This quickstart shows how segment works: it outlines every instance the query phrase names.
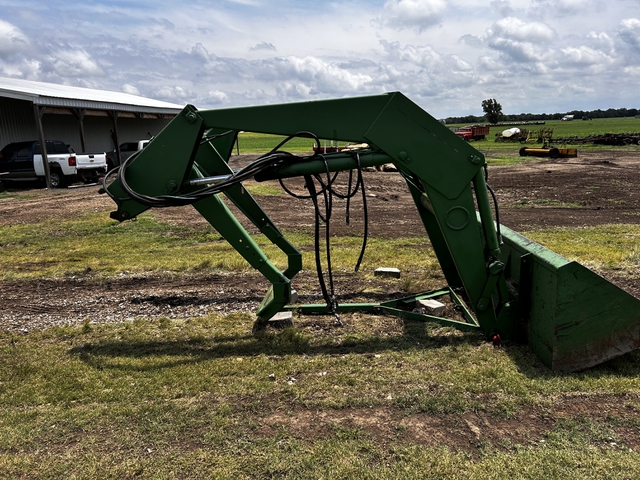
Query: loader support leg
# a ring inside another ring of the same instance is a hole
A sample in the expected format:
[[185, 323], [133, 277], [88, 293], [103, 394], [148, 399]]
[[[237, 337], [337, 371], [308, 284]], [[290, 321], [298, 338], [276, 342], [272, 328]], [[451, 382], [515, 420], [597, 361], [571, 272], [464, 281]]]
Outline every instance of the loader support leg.
[[227, 197], [241, 210], [250, 221], [260, 229], [260, 232], [276, 245], [281, 251], [287, 255], [288, 265], [287, 269], [282, 274], [291, 280], [302, 268], [302, 255], [298, 249], [288, 241], [262, 209], [251, 195], [242, 186], [237, 185], [224, 192]]
[[[476, 217], [476, 211], [472, 191], [470, 185], [455, 199], [448, 199], [436, 190], [425, 183], [424, 188], [430, 202], [437, 223], [431, 222], [424, 224], [430, 237], [441, 240], [433, 244], [435, 251], [445, 247], [448, 251], [442, 252], [436, 251], [438, 259], [442, 258], [453, 261], [459, 278], [466, 292], [472, 308], [476, 311], [478, 322], [485, 332], [489, 332], [493, 329], [496, 320], [494, 310], [490, 301], [486, 303], [482, 298], [490, 276], [485, 262], [484, 243]], [[436, 227], [439, 231], [433, 232]]]
[[247, 232], [237, 220], [218, 196], [212, 196], [192, 204], [196, 209], [225, 239], [233, 247], [247, 260], [252, 267], [259, 271], [271, 282], [272, 286], [263, 303], [258, 311], [257, 315], [267, 320], [281, 310], [290, 300], [291, 293], [290, 280], [285, 276], [273, 265]]

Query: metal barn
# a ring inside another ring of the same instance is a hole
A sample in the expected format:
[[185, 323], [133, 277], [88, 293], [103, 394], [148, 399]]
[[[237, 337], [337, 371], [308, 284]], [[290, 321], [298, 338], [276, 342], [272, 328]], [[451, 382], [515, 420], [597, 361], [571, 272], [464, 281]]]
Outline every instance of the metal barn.
[[128, 94], [9, 78], [0, 78], [0, 148], [12, 142], [32, 140], [61, 140], [68, 144], [77, 152], [107, 152], [117, 149], [121, 143], [146, 139], [157, 134], [184, 106]]

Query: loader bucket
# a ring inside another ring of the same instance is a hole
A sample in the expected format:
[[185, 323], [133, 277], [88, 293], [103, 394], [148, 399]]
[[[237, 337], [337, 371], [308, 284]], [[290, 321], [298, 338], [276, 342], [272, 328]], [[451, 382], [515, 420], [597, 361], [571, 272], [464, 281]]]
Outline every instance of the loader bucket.
[[640, 301], [577, 262], [570, 261], [502, 225], [503, 250], [511, 278], [518, 286], [521, 311], [528, 322], [525, 329], [528, 334], [528, 343], [545, 364], [557, 371], [570, 372], [582, 370], [616, 357], [640, 347]]

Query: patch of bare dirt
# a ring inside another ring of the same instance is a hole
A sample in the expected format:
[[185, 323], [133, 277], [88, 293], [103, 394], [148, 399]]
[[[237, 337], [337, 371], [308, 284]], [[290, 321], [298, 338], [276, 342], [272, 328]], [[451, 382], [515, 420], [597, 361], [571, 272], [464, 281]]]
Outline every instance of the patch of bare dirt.
[[[85, 322], [119, 322], [138, 317], [191, 317], [216, 312], [255, 311], [269, 285], [259, 274], [124, 275], [104, 280], [87, 273], [73, 278], [0, 282], [0, 329], [14, 331], [38, 329], [54, 325]], [[613, 448], [640, 448], [640, 432], [636, 421], [640, 406], [637, 398], [605, 396], [562, 397], [545, 406], [527, 406], [507, 418], [484, 412], [469, 412], [462, 415], [439, 415], [417, 413], [400, 416], [393, 408], [354, 409], [313, 411], [297, 410], [275, 413], [260, 420], [262, 432], [271, 436], [282, 424], [301, 440], [326, 436], [339, 427], [359, 430], [383, 443], [396, 440], [432, 446], [445, 446], [475, 454], [486, 443], [506, 449], [511, 445], [541, 443], [561, 420], [587, 417], [611, 430], [611, 435], [592, 440], [595, 444]], [[596, 225], [610, 223], [640, 223], [640, 155], [629, 149], [584, 153], [578, 159], [535, 161], [520, 165], [490, 168], [489, 182], [497, 193], [502, 224], [519, 231], [543, 227]], [[0, 225], [11, 225], [77, 217], [82, 211], [108, 214], [115, 206], [107, 196], [97, 194], [98, 186], [60, 190], [16, 190], [9, 193], [22, 197], [17, 201], [10, 197], [0, 198]], [[389, 172], [366, 172], [365, 177], [371, 236], [386, 237], [424, 235], [424, 230], [403, 179], [397, 174]], [[260, 203], [278, 226], [285, 229], [310, 228], [313, 224], [312, 204], [284, 195], [258, 197]], [[338, 292], [342, 301], [376, 301], [380, 295], [366, 292], [385, 292], [384, 298], [402, 294], [396, 285], [382, 280], [367, 283], [340, 272]], [[350, 225], [345, 225], [345, 202], [338, 202], [334, 210], [332, 232], [338, 235], [361, 235], [363, 230], [363, 210], [361, 200], [353, 199], [350, 212]], [[195, 227], [209, 225], [193, 208], [158, 209], [155, 214], [164, 221]], [[315, 272], [301, 272], [295, 280], [305, 302], [321, 302]], [[608, 273], [609, 279], [640, 299], [640, 278]], [[321, 321], [305, 320], [298, 326], [309, 329], [324, 328]], [[287, 181], [294, 189], [296, 181]], [[254, 228], [242, 220], [253, 233]]]
[[[9, 280], [0, 282], [2, 290], [0, 317], [0, 328], [4, 330], [24, 331], [71, 324], [120, 322], [142, 317], [155, 318], [185, 318], [201, 316], [215, 312], [223, 314], [238, 312], [255, 312], [269, 286], [268, 282], [257, 273], [235, 273], [231, 274], [201, 274], [167, 275], [147, 274], [125, 275], [107, 279], [96, 278], [88, 274], [65, 279]], [[398, 296], [403, 293], [395, 290], [383, 279], [367, 281], [366, 287], [372, 291], [384, 291], [384, 294], [362, 293], [363, 283], [346, 281], [344, 273], [334, 276], [340, 284], [340, 301], [346, 302], [387, 300], [391, 294]], [[296, 278], [296, 287], [300, 289], [300, 302], [305, 303], [322, 303], [322, 297], [317, 285], [316, 273], [303, 271]]]
[[[99, 283], [91, 277], [23, 282], [1, 282], [3, 307], [0, 319], [1, 328], [32, 328], [39, 324], [83, 321], [90, 315], [98, 321], [120, 320], [141, 315], [158, 316], [185, 316], [203, 314], [215, 310], [223, 312], [255, 310], [267, 285], [258, 274], [249, 274], [206, 277], [190, 275], [123, 277]], [[514, 166], [490, 167], [489, 180], [499, 199], [501, 223], [516, 230], [561, 226], [584, 226], [611, 223], [640, 223], [640, 156], [633, 150], [619, 149], [581, 154], [578, 158], [534, 161]], [[81, 212], [104, 212], [105, 216], [115, 206], [108, 196], [97, 194], [99, 186], [58, 190], [20, 190], [11, 192], [21, 197], [18, 202], [9, 197], [0, 200], [0, 224], [7, 225], [77, 217]], [[370, 236], [391, 237], [424, 235], [424, 230], [403, 179], [394, 172], [365, 172], [365, 179]], [[313, 207], [311, 203], [285, 195], [259, 196], [260, 204], [279, 227], [284, 229], [311, 228], [313, 224]], [[350, 222], [346, 224], [346, 202], [336, 200], [330, 230], [336, 235], [362, 235], [364, 220], [362, 200], [354, 197], [349, 208]], [[193, 208], [155, 209], [155, 214], [164, 221], [197, 228], [209, 225]], [[640, 279], [610, 274], [610, 279], [637, 297], [640, 290]], [[368, 286], [347, 283], [346, 297]], [[302, 273], [298, 278], [309, 284], [317, 283], [315, 275]], [[253, 158], [244, 156], [234, 158], [231, 163], [235, 168]], [[287, 180], [288, 187], [301, 191], [300, 180]], [[250, 231], [257, 231], [239, 212], [238, 217]]]
[[517, 166], [495, 167], [490, 170], [489, 182], [496, 191], [501, 207], [501, 223], [517, 231], [543, 227], [600, 225], [611, 223], [622, 223], [635, 224], [640, 223], [640, 187], [636, 180], [640, 177], [640, 160], [637, 153], [621, 149], [614, 151], [590, 152], [575, 158], [528, 162]]
[[[0, 329], [29, 329], [64, 323], [82, 323], [88, 318], [98, 322], [117, 321], [140, 316], [161, 317], [182, 317], [206, 314], [212, 312], [255, 311], [268, 285], [259, 274], [253, 272], [233, 275], [153, 275], [125, 276], [101, 281], [90, 274], [66, 279], [0, 282], [2, 307], [0, 314]], [[640, 223], [640, 156], [633, 150], [618, 149], [582, 154], [577, 158], [534, 161], [514, 166], [490, 167], [489, 180], [499, 199], [501, 223], [518, 231], [542, 227], [595, 225], [610, 223]], [[16, 202], [11, 196], [0, 199], [0, 224], [9, 225], [78, 217], [83, 212], [109, 213], [116, 206], [107, 195], [98, 195], [98, 186], [55, 190], [13, 190], [9, 192], [20, 197]], [[364, 172], [369, 218], [369, 235], [377, 237], [423, 236], [424, 229], [403, 179], [395, 172]], [[285, 195], [260, 195], [259, 203], [279, 227], [285, 229], [311, 228], [313, 224], [313, 207], [311, 203]], [[357, 196], [350, 204], [350, 224], [346, 224], [346, 201], [336, 201], [331, 222], [331, 234], [361, 236], [363, 231], [363, 203]], [[385, 291], [388, 296], [390, 286], [382, 281], [375, 285], [363, 284], [355, 277], [338, 273], [338, 292], [343, 302], [362, 297], [362, 291]], [[159, 209], [153, 211], [162, 221], [199, 228], [209, 225], [192, 207]], [[301, 272], [296, 278], [296, 287], [307, 296], [306, 301], [321, 301], [315, 272]], [[609, 279], [640, 299], [640, 278], [608, 273]], [[233, 168], [252, 160], [250, 156], [233, 157]], [[287, 180], [287, 187], [302, 192], [300, 180]], [[252, 233], [257, 230], [238, 212], [238, 218]], [[369, 294], [368, 301], [376, 301], [376, 294]]]
[[637, 451], [640, 446], [640, 427], [637, 422], [640, 406], [638, 397], [630, 395], [592, 395], [588, 396], [564, 396], [552, 400], [549, 405], [526, 405], [511, 415], [504, 416], [482, 411], [459, 414], [403, 413], [392, 407], [358, 408], [314, 411], [294, 409], [286, 412], [276, 412], [260, 420], [262, 435], [273, 436], [283, 428], [300, 440], [307, 441], [330, 437], [340, 430], [357, 431], [363, 438], [369, 438], [382, 445], [397, 442], [405, 442], [432, 447], [444, 446], [456, 451], [464, 451], [475, 455], [488, 446], [500, 450], [509, 450], [518, 445], [543, 445], [549, 433], [562, 428], [561, 421], [573, 422], [586, 433], [594, 432], [593, 425], [584, 423], [585, 418], [601, 427], [601, 434], [590, 434], [588, 441], [596, 447]]

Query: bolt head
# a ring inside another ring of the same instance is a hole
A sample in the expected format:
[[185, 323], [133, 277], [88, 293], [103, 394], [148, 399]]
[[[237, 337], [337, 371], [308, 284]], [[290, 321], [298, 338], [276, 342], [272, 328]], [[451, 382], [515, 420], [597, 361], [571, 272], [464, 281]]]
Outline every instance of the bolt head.
[[170, 180], [166, 185], [164, 191], [164, 193], [169, 194], [174, 193], [178, 188], [178, 183], [174, 180]]
[[408, 163], [410, 162], [410, 159], [408, 153], [405, 151], [400, 151], [398, 154], [398, 156], [399, 160], [403, 162]]
[[477, 307], [480, 312], [486, 311], [489, 306], [489, 300], [485, 298], [481, 298], [478, 302]]

